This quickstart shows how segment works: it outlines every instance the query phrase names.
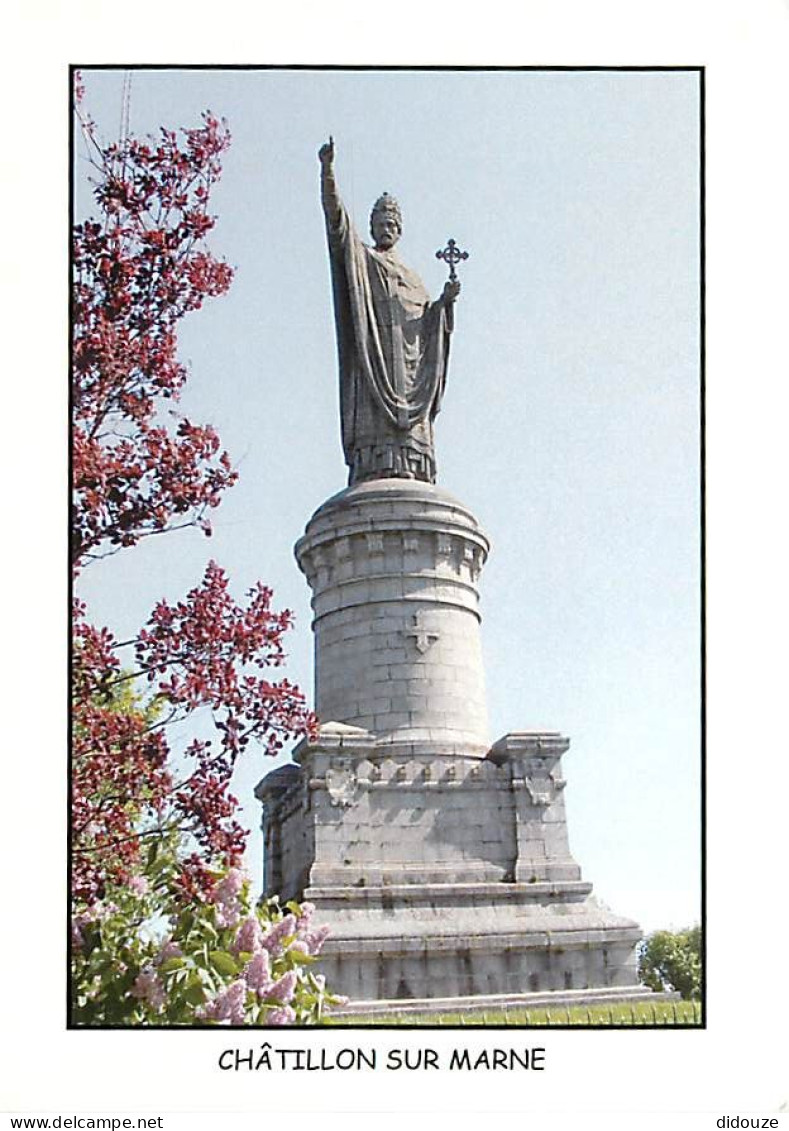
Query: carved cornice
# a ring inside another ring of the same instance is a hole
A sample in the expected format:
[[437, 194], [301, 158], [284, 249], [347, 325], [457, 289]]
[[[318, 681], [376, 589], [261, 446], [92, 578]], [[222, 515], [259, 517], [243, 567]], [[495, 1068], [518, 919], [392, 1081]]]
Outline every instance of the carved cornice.
[[434, 573], [437, 578], [475, 584], [487, 559], [488, 543], [484, 537], [472, 530], [453, 529], [382, 527], [373, 531], [361, 530], [344, 532], [338, 535], [324, 534], [314, 537], [307, 535], [298, 542], [295, 549], [298, 564], [313, 589], [321, 591], [334, 585], [376, 576]]

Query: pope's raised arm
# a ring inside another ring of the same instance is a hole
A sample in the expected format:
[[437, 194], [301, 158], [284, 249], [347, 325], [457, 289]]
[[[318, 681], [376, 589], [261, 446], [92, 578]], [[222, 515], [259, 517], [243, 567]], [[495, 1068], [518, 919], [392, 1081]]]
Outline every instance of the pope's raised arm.
[[334, 158], [335, 150], [333, 138], [330, 136], [328, 141], [321, 146], [318, 154], [321, 165], [321, 198], [324, 211], [329, 225], [332, 229], [337, 227], [341, 212], [341, 203], [337, 189], [334, 172]]
[[460, 293], [461, 285], [459, 279], [453, 279], [446, 282], [444, 286], [441, 298], [445, 305], [450, 306], [456, 301]]

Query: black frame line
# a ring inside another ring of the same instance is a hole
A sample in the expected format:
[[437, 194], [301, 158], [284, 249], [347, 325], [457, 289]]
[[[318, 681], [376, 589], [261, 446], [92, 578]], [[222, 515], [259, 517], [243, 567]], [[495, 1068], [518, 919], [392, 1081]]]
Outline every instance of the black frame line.
[[[635, 1032], [647, 1030], [702, 1031], [708, 1028], [707, 977], [707, 849], [706, 762], [707, 757], [706, 658], [706, 85], [706, 65], [547, 65], [331, 64], [305, 63], [271, 64], [83, 63], [68, 64], [68, 153], [68, 336], [69, 376], [67, 436], [68, 472], [66, 515], [67, 597], [67, 718], [70, 724], [67, 739], [67, 842], [65, 883], [67, 952], [65, 1029], [78, 1032], [110, 1031], [135, 1032], [164, 1031], [178, 1033], [197, 1031], [218, 1032], [216, 1025], [74, 1025], [71, 1019], [72, 979], [72, 950], [70, 924], [70, 881], [72, 858], [71, 815], [73, 797], [71, 769], [72, 749], [70, 696], [73, 677], [73, 644], [71, 611], [74, 589], [69, 553], [70, 537], [71, 483], [73, 468], [72, 430], [74, 398], [71, 380], [73, 307], [71, 282], [73, 263], [72, 233], [75, 217], [75, 163], [74, 78], [77, 71], [211, 71], [380, 72], [533, 73], [577, 72], [642, 73], [693, 72], [699, 75], [699, 277], [700, 281], [699, 356], [700, 646], [700, 764], [701, 992], [701, 1021], [698, 1025], [662, 1024], [523, 1025], [481, 1024], [459, 1025], [399, 1024], [343, 1024], [338, 1018], [328, 1026], [289, 1026], [300, 1033], [320, 1035], [334, 1030], [362, 1032], [435, 1031], [463, 1032], [469, 1035], [487, 1032]], [[278, 1026], [221, 1026], [226, 1033], [283, 1032]]]

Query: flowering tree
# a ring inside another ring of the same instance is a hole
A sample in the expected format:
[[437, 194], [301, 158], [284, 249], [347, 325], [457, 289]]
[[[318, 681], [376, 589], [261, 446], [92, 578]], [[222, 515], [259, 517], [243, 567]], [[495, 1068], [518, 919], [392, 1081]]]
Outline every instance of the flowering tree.
[[[252, 741], [273, 755], [289, 740], [313, 733], [316, 722], [297, 686], [268, 674], [283, 663], [283, 636], [292, 623], [291, 613], [272, 610], [270, 589], [258, 583], [242, 606], [232, 599], [224, 572], [211, 561], [202, 580], [179, 602], [160, 601], [132, 639], [119, 642], [107, 628], [91, 623], [86, 605], [77, 596], [73, 609], [72, 875], [75, 1017], [83, 1022], [105, 1019], [112, 997], [112, 1020], [182, 1020], [189, 1002], [204, 1020], [290, 1020], [292, 993], [275, 992], [278, 1014], [260, 996], [278, 961], [288, 963], [286, 989], [319, 946], [318, 935], [306, 933], [308, 911], [295, 907], [285, 915], [274, 906], [259, 910], [260, 936], [249, 926], [251, 946], [233, 941], [223, 893], [234, 884], [246, 915], [252, 914], [237, 877], [246, 835], [236, 819], [237, 802], [229, 790], [234, 763]], [[188, 373], [177, 357], [176, 327], [180, 319], [229, 287], [233, 271], [210, 253], [203, 242], [215, 223], [207, 207], [230, 139], [226, 125], [207, 113], [199, 129], [161, 132], [158, 140], [129, 138], [104, 147], [84, 110], [78, 77], [75, 106], [93, 169], [93, 190], [98, 216], [75, 225], [73, 240], [73, 484], [72, 557], [75, 579], [99, 560], [178, 527], [197, 526], [210, 535], [208, 515], [237, 477], [211, 426], [194, 424], [176, 409]], [[184, 752], [173, 749], [173, 728], [199, 714], [209, 716], [213, 737], [193, 739]], [[230, 1008], [216, 1003], [223, 980], [238, 986], [240, 977], [252, 995], [242, 1011], [240, 987]], [[152, 924], [167, 922], [173, 935], [163, 943]], [[192, 943], [203, 957], [189, 957]]]
[[207, 512], [237, 478], [214, 430], [177, 416], [169, 427], [160, 410], [178, 399], [188, 374], [177, 358], [176, 326], [186, 314], [200, 308], [206, 298], [226, 293], [232, 278], [232, 268], [209, 253], [203, 241], [216, 222], [208, 211], [211, 190], [221, 174], [221, 156], [230, 143], [228, 128], [207, 113], [201, 128], [184, 131], [182, 141], [174, 131], [163, 130], [157, 143], [130, 138], [102, 148], [93, 122], [80, 111], [81, 87], [77, 87], [77, 108], [92, 167], [99, 217], [76, 225], [73, 238], [73, 464], [74, 468], [73, 561], [78, 570], [90, 561], [178, 525], [201, 524], [208, 533]]

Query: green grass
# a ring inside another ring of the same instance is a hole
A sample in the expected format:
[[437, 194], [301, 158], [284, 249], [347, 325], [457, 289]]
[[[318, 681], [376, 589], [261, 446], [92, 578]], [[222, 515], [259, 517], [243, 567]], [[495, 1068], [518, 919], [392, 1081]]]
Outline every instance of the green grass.
[[640, 1002], [600, 1005], [526, 1009], [518, 1008], [474, 1012], [468, 1011], [437, 1014], [413, 1014], [398, 1012], [374, 1015], [347, 1015], [327, 1020], [327, 1024], [334, 1026], [463, 1026], [574, 1027], [597, 1026], [699, 1026], [702, 1022], [701, 1004], [697, 1002], [664, 1002]]

